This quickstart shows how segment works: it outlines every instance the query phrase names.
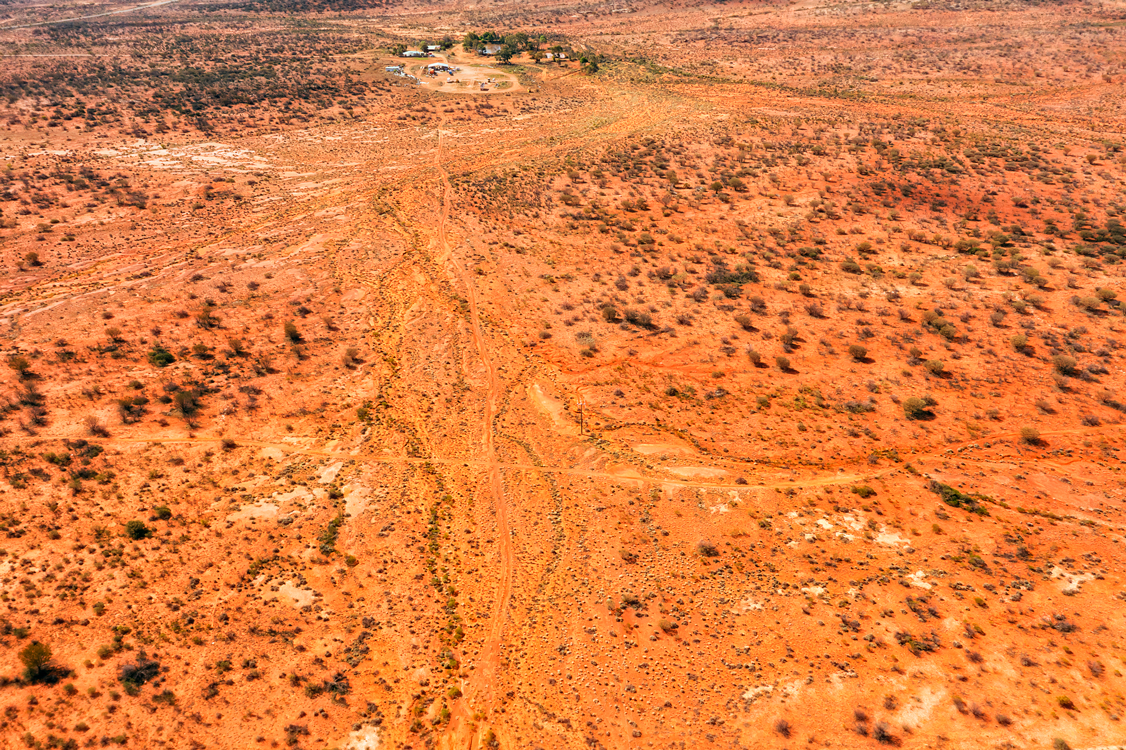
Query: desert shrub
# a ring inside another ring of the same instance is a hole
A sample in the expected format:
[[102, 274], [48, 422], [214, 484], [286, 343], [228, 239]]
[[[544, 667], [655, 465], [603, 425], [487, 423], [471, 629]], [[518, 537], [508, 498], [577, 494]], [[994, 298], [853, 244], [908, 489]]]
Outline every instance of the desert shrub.
[[166, 506], [158, 506], [153, 509], [154, 516], [159, 520], [166, 521], [172, 518], [172, 511]]
[[851, 488], [851, 492], [865, 499], [875, 495], [876, 491], [868, 485], [858, 485]]
[[658, 623], [658, 625], [663, 632], [667, 634], [673, 634], [679, 626], [677, 622], [662, 618]]
[[300, 343], [303, 339], [294, 322], [292, 321], [286, 321], [283, 325], [283, 331], [286, 339], [295, 344]]
[[632, 309], [625, 309], [624, 316], [626, 322], [639, 327], [647, 328], [651, 328], [653, 325], [651, 317], [648, 313]]
[[748, 347], [747, 352], [748, 359], [749, 359], [753, 366], [757, 367], [761, 366], [762, 362], [762, 358], [761, 354], [752, 348]]
[[1028, 347], [1028, 337], [1022, 334], [1018, 334], [1010, 337], [1010, 343], [1014, 350], [1018, 352], [1024, 352]]
[[775, 359], [775, 363], [779, 370], [785, 372], [789, 372], [791, 367], [791, 363], [788, 357], [782, 356], [776, 356]]
[[116, 404], [119, 416], [123, 424], [131, 424], [140, 420], [145, 415], [145, 407], [148, 403], [148, 398], [142, 395], [126, 396], [116, 400]]
[[702, 540], [698, 542], [696, 546], [698, 554], [704, 557], [718, 557], [719, 552], [715, 545], [709, 541], [705, 540]]
[[214, 315], [210, 306], [205, 306], [196, 316], [196, 325], [200, 328], [207, 330], [215, 329], [221, 326], [221, 321], [218, 317]]
[[881, 744], [897, 744], [897, 738], [891, 733], [889, 725], [885, 722], [879, 720], [874, 727], [871, 736]]
[[1066, 376], [1070, 376], [1075, 374], [1077, 365], [1077, 361], [1071, 356], [1061, 354], [1053, 357], [1052, 362], [1053, 366], [1059, 374]]
[[868, 351], [866, 347], [858, 344], [853, 344], [848, 347], [848, 354], [855, 362], [862, 362], [866, 360]]
[[1039, 431], [1035, 428], [1030, 426], [1025, 426], [1020, 429], [1020, 438], [1023, 443], [1030, 445], [1038, 445], [1041, 440]]
[[983, 495], [970, 495], [962, 492], [948, 485], [932, 480], [927, 488], [939, 495], [943, 502], [949, 506], [969, 511], [979, 515], [989, 515], [988, 511], [981, 502], [985, 499]]
[[175, 361], [175, 357], [164, 347], [157, 342], [148, 353], [147, 357], [149, 362], [154, 366], [163, 368]]
[[619, 321], [619, 314], [616, 308], [612, 305], [606, 305], [602, 307], [601, 312], [603, 319], [607, 322], [613, 323]]
[[152, 533], [151, 529], [143, 522], [139, 520], [131, 520], [125, 524], [125, 535], [132, 540], [141, 540], [149, 537]]
[[925, 369], [932, 375], [937, 377], [944, 375], [944, 363], [940, 360], [933, 359], [931, 360], [927, 360], [924, 364]]
[[87, 415], [84, 420], [84, 423], [88, 434], [97, 437], [109, 437], [109, 431], [97, 416], [93, 415]]
[[1069, 696], [1061, 695], [1062, 696], [1057, 696], [1056, 701], [1059, 706], [1067, 710], [1075, 710], [1076, 707], [1074, 702]]
[[140, 651], [137, 661], [122, 665], [119, 670], [118, 678], [125, 688], [126, 692], [132, 695], [136, 694], [141, 686], [155, 677], [160, 673], [160, 664], [156, 661], [147, 657], [144, 651]]
[[775, 732], [785, 738], [789, 738], [793, 732], [790, 723], [785, 719], [778, 719], [774, 726]]
[[936, 405], [936, 401], [930, 395], [921, 397], [911, 397], [903, 401], [903, 407], [905, 415], [908, 419], [915, 420], [919, 420], [933, 418], [933, 414], [932, 407]]

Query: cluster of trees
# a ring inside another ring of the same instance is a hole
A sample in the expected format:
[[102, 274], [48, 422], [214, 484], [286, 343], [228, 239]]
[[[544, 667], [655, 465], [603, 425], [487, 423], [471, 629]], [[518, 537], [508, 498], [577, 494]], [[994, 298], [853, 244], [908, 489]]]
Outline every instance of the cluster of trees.
[[[482, 53], [488, 45], [501, 44], [501, 48], [494, 56], [504, 64], [514, 56], [522, 51], [528, 52], [534, 61], [538, 62], [544, 55], [543, 47], [548, 43], [546, 36], [541, 35], [533, 37], [523, 32], [514, 32], [502, 35], [490, 30], [481, 33], [469, 32], [463, 39], [464, 48]], [[555, 44], [548, 49], [553, 53], [558, 54], [566, 51], [562, 45]]]

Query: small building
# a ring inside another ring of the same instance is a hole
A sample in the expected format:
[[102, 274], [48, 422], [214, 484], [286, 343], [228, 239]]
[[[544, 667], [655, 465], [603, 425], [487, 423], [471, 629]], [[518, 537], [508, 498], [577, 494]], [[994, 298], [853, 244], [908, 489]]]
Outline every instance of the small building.
[[441, 50], [441, 45], [426, 45], [426, 52], [436, 52]]
[[402, 53], [402, 57], [414, 58], [419, 57], [423, 57], [427, 56], [427, 53], [419, 50], [407, 50]]
[[402, 66], [396, 65], [389, 66], [385, 66], [385, 72], [400, 75], [404, 72], [403, 71]]
[[486, 43], [481, 50], [481, 54], [490, 56], [498, 54], [503, 49], [504, 45], [500, 43]]

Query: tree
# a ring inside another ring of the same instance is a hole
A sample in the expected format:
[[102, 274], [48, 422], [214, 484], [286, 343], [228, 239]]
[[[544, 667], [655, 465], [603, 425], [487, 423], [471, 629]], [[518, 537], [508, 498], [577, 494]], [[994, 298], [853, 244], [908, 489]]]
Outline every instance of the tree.
[[27, 681], [32, 683], [46, 681], [50, 678], [54, 671], [52, 663], [52, 651], [48, 645], [34, 641], [20, 651], [19, 658], [24, 667], [24, 676]]
[[507, 64], [515, 54], [516, 50], [506, 43], [496, 54], [496, 59], [503, 64]]

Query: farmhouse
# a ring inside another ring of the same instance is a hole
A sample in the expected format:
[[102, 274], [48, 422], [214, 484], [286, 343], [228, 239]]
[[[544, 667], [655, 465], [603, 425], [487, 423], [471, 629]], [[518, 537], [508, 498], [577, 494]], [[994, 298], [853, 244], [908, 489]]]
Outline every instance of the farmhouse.
[[423, 57], [427, 56], [427, 53], [419, 50], [407, 50], [402, 53], [402, 57], [409, 57], [413, 58], [418, 57]]

